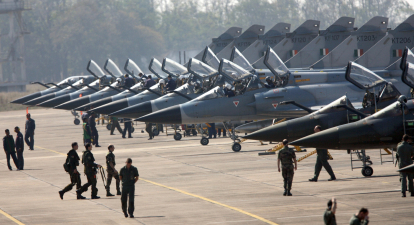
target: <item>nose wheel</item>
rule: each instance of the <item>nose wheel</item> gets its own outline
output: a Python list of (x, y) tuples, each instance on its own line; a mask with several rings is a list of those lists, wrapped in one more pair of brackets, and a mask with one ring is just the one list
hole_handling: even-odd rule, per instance
[(362, 175), (366, 177), (374, 175), (373, 174), (373, 168), (369, 166), (364, 166), (366, 167), (363, 167), (361, 171)]
[(74, 124), (77, 125), (81, 124), (80, 123), (80, 120), (77, 118), (74, 119)]
[(239, 152), (241, 149), (241, 145), (239, 143), (235, 142), (234, 144), (233, 142), (232, 149), (234, 152)]
[(209, 139), (205, 137), (203, 137), (200, 141), (201, 145), (208, 145), (209, 143)]
[(174, 139), (177, 141), (182, 139), (182, 137), (181, 133), (175, 133), (174, 135)]

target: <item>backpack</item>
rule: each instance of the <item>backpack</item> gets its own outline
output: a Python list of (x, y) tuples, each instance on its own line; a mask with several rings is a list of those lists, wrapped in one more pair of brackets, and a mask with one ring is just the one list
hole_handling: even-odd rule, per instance
[(65, 172), (69, 172), (70, 170), (70, 166), (68, 160), (68, 155), (67, 157), (64, 164), (63, 163), (63, 167), (65, 171)]

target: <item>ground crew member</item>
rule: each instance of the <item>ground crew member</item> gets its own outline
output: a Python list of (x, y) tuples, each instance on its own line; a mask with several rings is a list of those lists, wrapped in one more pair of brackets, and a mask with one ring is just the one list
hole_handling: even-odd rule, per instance
[(22, 133), (20, 132), (20, 128), (16, 126), (14, 130), (16, 133), (15, 148), (16, 148), (18, 163), (18, 168), (19, 170), (23, 170), (24, 164), (23, 152), (24, 150), (24, 141)]
[(328, 207), (325, 212), (324, 215), (324, 224), (327, 225), (336, 225), (336, 219), (335, 215), (337, 206), (336, 199), (333, 197), (332, 199), (328, 201), (327, 205)]
[(131, 134), (132, 132), (132, 123), (131, 119), (127, 118), (124, 118), (124, 129), (122, 133), (122, 138), (127, 138), (125, 137), (127, 130), (128, 132), (128, 138), (132, 138)]
[(116, 181), (116, 185), (117, 195), (121, 195), (120, 186), (120, 181), (118, 172), (115, 168), (116, 163), (115, 162), (115, 156), (113, 153), (113, 152), (115, 149), (114, 145), (109, 145), (108, 148), (109, 151), (106, 156), (107, 172), (107, 183), (106, 187), (107, 191), (107, 197), (111, 196), (115, 196), (114, 195), (110, 193), (110, 187), (112, 179), (113, 176)]
[[(63, 200), (63, 196), (65, 192), (71, 191), (73, 187), (76, 183), (76, 188), (78, 191), (81, 187), (81, 180), (79, 171), (77, 170), (77, 166), (79, 166), (79, 161), (80, 159), (76, 151), (78, 150), (78, 146), (77, 142), (73, 142), (71, 146), (72, 146), (72, 148), (67, 154), (66, 164), (69, 166), (69, 171), (70, 179), (71, 183), (66, 186), (63, 190), (59, 191), (59, 195), (62, 200)], [(85, 199), (85, 197), (78, 193), (77, 198), (78, 199)]]
[(87, 143), (91, 143), (91, 136), (92, 136), (91, 134), (90, 127), (87, 121), (87, 118), (83, 118), (83, 126), (82, 124), (83, 130), (83, 135), (84, 145), (89, 144)]
[(199, 83), (196, 82), (194, 85), (194, 94), (202, 93), (203, 90), (202, 89)]
[[(278, 167), (278, 172), (281, 172), (280, 168), (280, 164), (282, 164), (282, 176), (284, 180), (284, 190), (285, 188), (283, 195), (286, 196), (292, 196), (291, 191), (292, 183), (294, 174), (294, 170), (297, 170), (297, 162), (295, 152), (291, 149), (288, 148), (288, 140), (284, 139), (282, 143), (283, 143), (284, 148), (279, 151), (278, 155), (278, 159), (277, 163)], [(292, 164), (293, 163), (295, 164), (294, 168)]]
[(209, 139), (213, 138), (212, 137), (213, 135), (215, 139), (216, 138), (217, 132), (215, 128), (215, 123), (208, 123), (209, 127), (208, 125), (208, 129)]
[(119, 124), (118, 119), (117, 117), (111, 117), (111, 128), (110, 135), (114, 135), (114, 131), (116, 127), (117, 129), (121, 135), (122, 133), (123, 135), (123, 130), (121, 128)]
[(363, 108), (366, 108), (371, 106), (375, 104), (375, 98), (374, 94), (369, 92), (369, 90), (366, 90), (366, 92), (364, 96), (362, 104)]
[(96, 147), (101, 147), (98, 143), (99, 135), (96, 126), (96, 121), (95, 123), (96, 116), (95, 112), (91, 112), (90, 114), (91, 114), (89, 118), (89, 125), (91, 133), (92, 136), (91, 136), (93, 144)]
[(156, 83), (153, 79), (152, 81), (152, 76), (150, 75), (148, 75), (148, 77), (145, 82), (145, 85), (143, 85), (147, 88), (149, 88), (156, 84)]
[(364, 208), (361, 208), (358, 213), (353, 215), (350, 220), (349, 224), (352, 225), (368, 225), (369, 221), (369, 218), (368, 213), (369, 215), (368, 209)]
[(134, 213), (134, 205), (135, 187), (135, 183), (138, 181), (139, 177), (138, 169), (136, 167), (132, 166), (132, 160), (133, 159), (129, 158), (126, 161), (126, 166), (123, 167), (120, 171), (120, 172), (119, 176), (122, 181), (122, 196), (121, 194), (122, 209), (126, 218), (128, 217), (127, 210), (127, 199), (129, 198), (128, 212), (130, 217), (130, 218), (134, 218), (133, 211)]
[(88, 182), (81, 187), (81, 188), (76, 191), (77, 193), (78, 199), (80, 198), (81, 194), (87, 190), (89, 186), (92, 186), (91, 195), (91, 199), (98, 199), (101, 197), (97, 196), (98, 190), (96, 187), (97, 183), (96, 175), (97, 171), (96, 170), (102, 166), (100, 165), (95, 163), (95, 160), (93, 155), (91, 151), (93, 146), (89, 143), (85, 145), (85, 149), (87, 149), (83, 152), (82, 161), (83, 165), (84, 163), (84, 172), (87, 177)]
[(145, 129), (148, 134), (149, 134), (149, 139), (147, 140), (150, 140), (154, 138), (153, 130), (152, 129), (152, 125), (154, 124), (147, 122), (146, 123), (146, 127)]
[(124, 75), (125, 79), (124, 83), (125, 87), (130, 88), (135, 84), (135, 81), (131, 78), (130, 78), (128, 74), (126, 74)]
[(226, 137), (226, 129), (217, 129), (218, 133), (219, 138), (220, 137), (222, 132), (223, 132), (223, 137)]
[[(317, 153), (317, 157), (315, 167), (314, 177), (308, 180), (316, 183), (317, 182), (320, 172), (323, 166), (328, 173), (331, 177), (328, 181), (336, 180), (336, 178), (332, 169), (328, 161), (328, 157), (329, 158), (327, 149), (316, 149)], [(321, 131), (322, 129), (320, 125), (316, 125), (318, 126), (315, 126), (314, 131), (316, 133)]]
[(16, 157), (15, 150), (15, 143), (12, 135), (10, 135), (10, 133), (8, 129), (6, 129), (5, 132), (6, 136), (3, 139), (3, 148), (6, 154), (7, 161), (7, 165), (10, 171), (12, 170), (12, 168), (10, 164), (10, 156), (11, 156), (15, 165), (17, 170), (19, 170), (18, 161)]
[[(400, 169), (409, 165), (413, 164), (413, 162), (412, 158), (414, 155), (414, 151), (413, 146), (409, 144), (412, 142), (412, 138), (409, 136), (405, 134), (404, 136), (403, 134), (403, 141), (398, 144), (397, 149), (396, 157), (398, 162), (398, 165)], [(413, 187), (413, 175), (412, 173), (408, 173), (400, 172), (401, 187), (402, 197), (406, 197), (407, 183), (407, 178), (408, 180), (408, 191), (411, 192), (411, 196), (414, 196)]]
[(167, 78), (168, 80), (165, 86), (167, 92), (175, 90), (177, 85), (175, 80), (171, 78), (173, 77), (170, 75), (169, 74)]
[(266, 79), (267, 84), (265, 84), (265, 87), (268, 88), (275, 88), (275, 85), (269, 76), (267, 76)]
[(31, 117), (30, 113), (29, 112), (26, 116), (27, 120), (26, 119), (25, 130), (25, 141), (28, 146), (29, 146), (29, 150), (34, 150), (34, 136), (35, 126), (35, 122)]
[(233, 90), (230, 89), (232, 88), (230, 84), (226, 84), (224, 87), (224, 90), (223, 88), (226, 97), (231, 97), (235, 96), (235, 94)]
[(143, 79), (147, 79), (147, 76), (145, 74), (141, 73), (138, 74), (139, 78), (141, 78), (141, 81)]

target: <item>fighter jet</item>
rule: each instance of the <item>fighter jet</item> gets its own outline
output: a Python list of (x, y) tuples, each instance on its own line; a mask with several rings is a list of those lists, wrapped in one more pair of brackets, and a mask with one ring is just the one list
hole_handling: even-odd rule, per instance
[(123, 91), (118, 88), (124, 87), (123, 86), (123, 78), (122, 73), (119, 69), (112, 61), (108, 59), (105, 64), (104, 68), (116, 81), (111, 84), (112, 85), (106, 85), (106, 87), (101, 90), (87, 96), (83, 96), (77, 99), (71, 100), (69, 101), (54, 107), (56, 109), (61, 109), (72, 110), (78, 107), (89, 103), (106, 97), (114, 95)]

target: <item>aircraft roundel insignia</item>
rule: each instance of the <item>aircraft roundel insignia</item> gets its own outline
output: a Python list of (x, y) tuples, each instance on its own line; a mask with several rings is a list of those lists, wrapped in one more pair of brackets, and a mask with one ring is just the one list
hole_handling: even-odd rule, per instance
[(274, 108), (275, 110), (278, 105), (278, 103), (272, 103), (272, 105)]
[(237, 101), (233, 101), (234, 105), (237, 107), (239, 103), (238, 99)]

